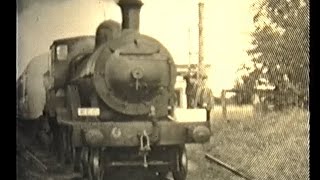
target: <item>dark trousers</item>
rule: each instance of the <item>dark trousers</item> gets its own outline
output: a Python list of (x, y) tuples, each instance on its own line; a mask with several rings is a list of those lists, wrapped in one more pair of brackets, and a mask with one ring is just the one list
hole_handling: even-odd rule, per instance
[(207, 121), (210, 121), (211, 115), (211, 110), (206, 110), (206, 113)]
[(194, 108), (194, 100), (191, 95), (187, 95), (187, 108), (190, 108), (188, 109), (193, 108)]

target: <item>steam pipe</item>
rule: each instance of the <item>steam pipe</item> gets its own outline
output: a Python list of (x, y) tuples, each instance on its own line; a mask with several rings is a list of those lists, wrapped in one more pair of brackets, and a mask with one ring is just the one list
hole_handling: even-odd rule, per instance
[(138, 31), (139, 31), (140, 13), (141, 8), (143, 4), (140, 0), (120, 0), (118, 3), (119, 7), (120, 6), (122, 14), (122, 29), (132, 29)]

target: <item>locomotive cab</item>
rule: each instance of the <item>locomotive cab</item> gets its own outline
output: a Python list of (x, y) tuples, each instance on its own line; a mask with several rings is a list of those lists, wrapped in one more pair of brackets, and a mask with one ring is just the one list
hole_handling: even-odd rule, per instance
[(81, 54), (88, 54), (93, 52), (95, 40), (95, 36), (76, 36), (78, 37), (67, 38), (55, 40), (50, 47), (50, 56), (48, 64), (49, 66), (48, 71), (44, 75), (44, 84), (46, 91), (46, 104), (44, 109), (44, 113), (50, 117), (54, 117), (56, 112), (55, 113), (56, 107), (64, 106), (65, 100), (64, 102), (65, 92), (65, 84), (67, 83), (69, 76), (69, 65), (73, 59)]
[(92, 53), (94, 48), (95, 38), (94, 36), (79, 36), (77, 37), (61, 39), (54, 41), (52, 45), (50, 46), (50, 50), (51, 56), (49, 64), (49, 76), (51, 76), (53, 82), (52, 87), (59, 88), (60, 88), (64, 87), (65, 83), (66, 83), (69, 71), (69, 64), (72, 60), (73, 59), (80, 54)]

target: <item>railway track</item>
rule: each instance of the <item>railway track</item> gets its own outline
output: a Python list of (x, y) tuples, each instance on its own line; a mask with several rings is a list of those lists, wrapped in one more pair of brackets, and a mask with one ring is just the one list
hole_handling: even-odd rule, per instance
[[(57, 159), (54, 153), (42, 144), (40, 144), (38, 139), (36, 138), (34, 134), (29, 134), (34, 130), (33, 127), (26, 127), (28, 128), (22, 126), (22, 128), (18, 127), (17, 141), (18, 147), (20, 143), (25, 147), (22, 154), (17, 148), (17, 155), (17, 180), (87, 180), (82, 178), (82, 175), (73, 171), (73, 166), (65, 164), (60, 164)], [(142, 171), (138, 171), (132, 170), (127, 172), (121, 171), (117, 171), (114, 176), (110, 177), (108, 175), (108, 180), (112, 179), (117, 180), (121, 179), (122, 180), (128, 179), (129, 180), (159, 180), (159, 177), (152, 175), (142, 168)], [(253, 180), (254, 178), (244, 173), (212, 156), (209, 154), (204, 154), (205, 159), (207, 159), (210, 163), (214, 163), (231, 172), (242, 179)], [(164, 179), (160, 180), (174, 180), (170, 175)], [(24, 156), (29, 156), (25, 159)], [(190, 178), (195, 178), (191, 176)]]
[[(41, 171), (40, 168), (35, 167), (29, 163), (25, 163), (20, 165), (26, 167), (25, 172), (26, 170), (26, 172), (23, 177), (16, 179), (19, 180), (88, 180), (83, 178), (81, 178), (83, 177), (79, 174), (73, 172), (73, 168), (69, 166), (65, 165), (60, 165), (57, 161), (54, 155), (51, 153), (39, 148), (32, 147), (36, 157), (43, 163), (46, 168), (46, 171)], [(149, 173), (143, 173), (123, 172), (118, 172), (118, 174), (115, 174), (113, 177), (109, 178), (108, 176), (108, 180), (113, 180), (111, 179), (118, 180), (154, 180), (159, 180), (159, 178), (157, 178), (153, 176), (147, 175)], [(162, 180), (173, 180), (173, 178), (169, 177), (165, 178), (167, 179), (160, 179)]]
[[(30, 140), (30, 138), (20, 133), (20, 140), (17, 140), (21, 143), (25, 143), (25, 148), (23, 153), (17, 151), (17, 163), (18, 167), (17, 176), (17, 180), (88, 180), (83, 178), (82, 179), (82, 175), (78, 173), (74, 173), (73, 168), (69, 165), (63, 164), (63, 165), (58, 162), (56, 157), (53, 152), (48, 151), (48, 149), (40, 145), (34, 140)], [(159, 177), (155, 177), (154, 175), (151, 175), (145, 171), (138, 172), (132, 171), (128, 172), (120, 171), (116, 171), (112, 177), (108, 177), (108, 180), (126, 180), (124, 179), (133, 180), (159, 180)], [(160, 179), (163, 180), (174, 180), (169, 177), (166, 179)]]
[(21, 169), (18, 168), (17, 176), (21, 175), (21, 177), (17, 179), (20, 180), (75, 180), (81, 179), (81, 175), (73, 172), (73, 167), (67, 165), (63, 165), (59, 164), (53, 153), (47, 150), (36, 145), (29, 146), (21, 155), (17, 155), (18, 166)]

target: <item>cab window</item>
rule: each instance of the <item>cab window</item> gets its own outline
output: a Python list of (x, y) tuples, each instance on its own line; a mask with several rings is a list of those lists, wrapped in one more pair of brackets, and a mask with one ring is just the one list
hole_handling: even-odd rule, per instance
[(58, 45), (56, 48), (56, 56), (58, 61), (63, 61), (67, 60), (68, 54), (68, 46), (66, 45)]

